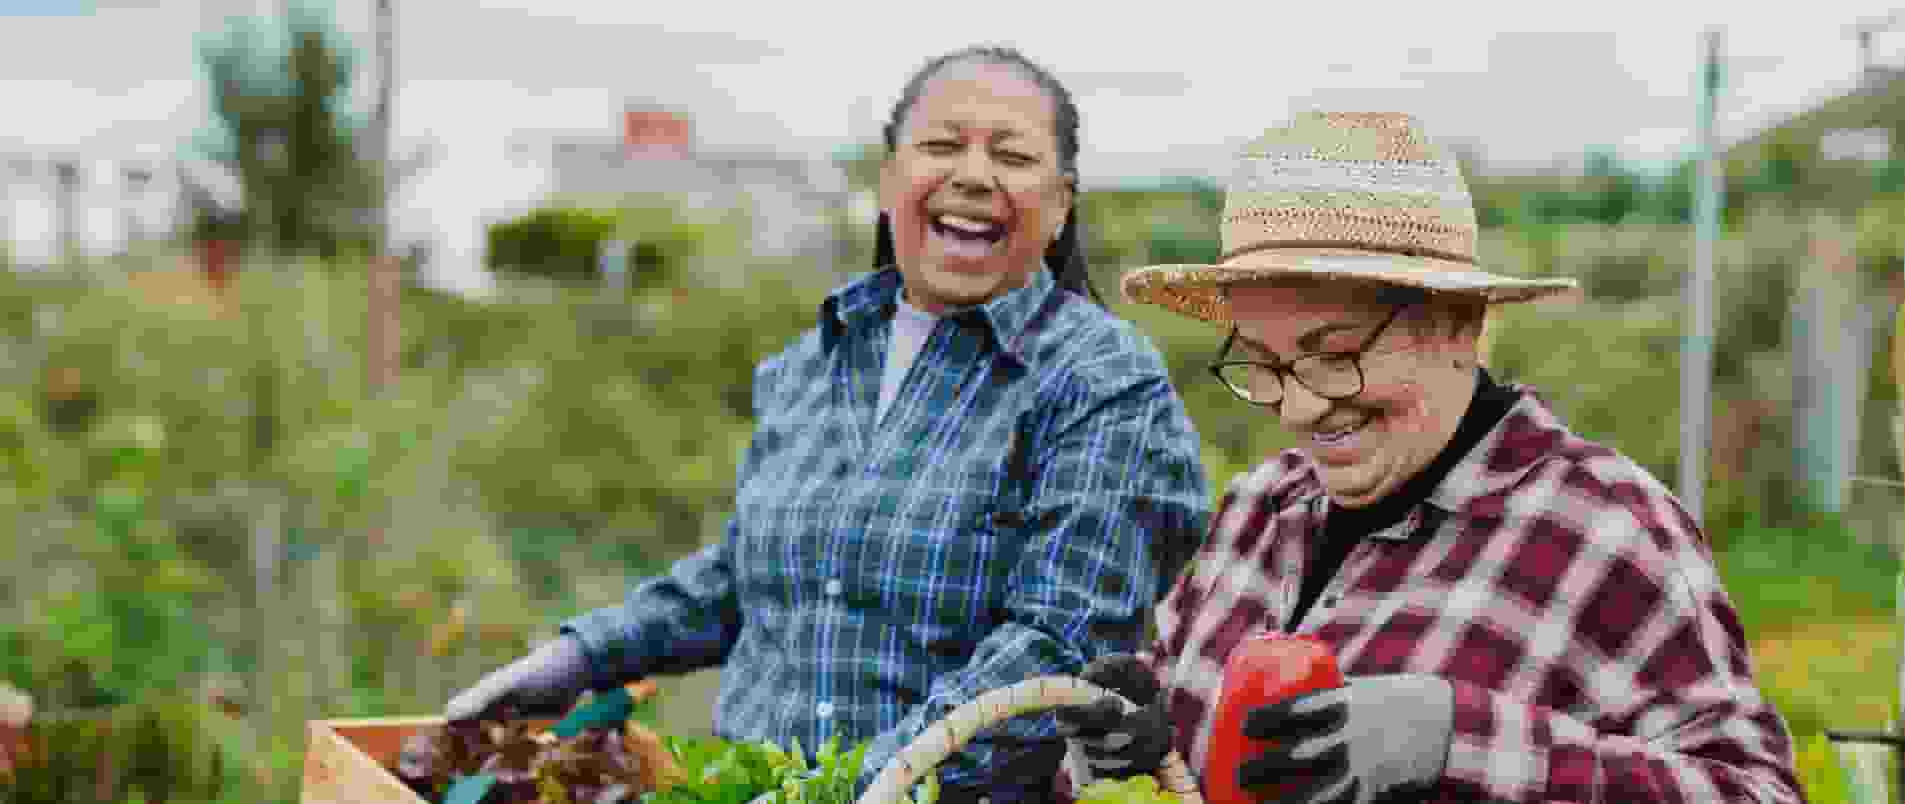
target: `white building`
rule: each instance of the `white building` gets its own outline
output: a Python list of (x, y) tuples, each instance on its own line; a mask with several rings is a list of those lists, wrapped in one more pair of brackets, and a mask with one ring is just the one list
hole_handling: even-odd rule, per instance
[(36, 269), (56, 263), (64, 251), (67, 236), (80, 257), (103, 257), (126, 253), (142, 242), (166, 238), (179, 218), (180, 188), (176, 170), (171, 162), (148, 157), (84, 158), (52, 153), (0, 153), (0, 240), (15, 265)]

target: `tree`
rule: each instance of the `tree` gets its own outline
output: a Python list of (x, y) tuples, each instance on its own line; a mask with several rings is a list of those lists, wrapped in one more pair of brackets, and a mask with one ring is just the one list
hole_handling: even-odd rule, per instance
[(1690, 159), (1682, 159), (1676, 162), (1664, 180), (1656, 187), (1653, 196), (1655, 217), (1663, 223), (1680, 224), (1692, 223), (1696, 185), (1699, 180), (1699, 166), (1697, 161)]
[(1641, 191), (1638, 177), (1621, 164), (1618, 158), (1610, 149), (1596, 149), (1588, 153), (1584, 165), (1584, 181), (1586, 194), (1582, 201), (1582, 211), (1588, 218), (1604, 224), (1617, 224), (1638, 211), (1641, 205)]
[(352, 82), (357, 52), (334, 30), (328, 11), (300, 4), (274, 26), (256, 19), (235, 21), (218, 37), (202, 44), (200, 56), (213, 96), (213, 126), (199, 137), (199, 151), (235, 174), (243, 191), (243, 208), (236, 225), (246, 239), (285, 252), (336, 256), (340, 251), (369, 248), (374, 232), (367, 215), (380, 193), (380, 167), (357, 152), (362, 119), (343, 106)]

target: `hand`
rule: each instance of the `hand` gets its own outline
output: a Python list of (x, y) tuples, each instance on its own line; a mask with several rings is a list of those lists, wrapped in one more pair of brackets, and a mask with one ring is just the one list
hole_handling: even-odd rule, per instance
[(588, 665), (579, 641), (572, 636), (564, 635), (544, 645), (535, 651), (488, 675), (450, 700), (444, 709), (445, 718), (453, 722), (477, 719), (503, 719), (520, 716), (557, 716), (567, 711), (581, 694), (589, 680)]
[(1445, 679), (1424, 675), (1393, 675), (1354, 678), (1345, 686), (1304, 695), (1254, 709), (1245, 716), (1243, 734), (1254, 739), (1275, 740), (1279, 744), (1238, 767), (1238, 784), (1246, 789), (1262, 785), (1277, 785), (1281, 801), (1302, 804), (1369, 804), (1394, 791), (1433, 785), (1442, 775), (1452, 731), (1453, 690)]
[(1136, 657), (1129, 654), (1110, 654), (1091, 661), (1080, 675), (1081, 679), (1118, 693), (1135, 706), (1127, 708), (1114, 698), (1106, 697), (1085, 706), (1057, 707), (1055, 711), (1059, 734), (1067, 740), (1066, 765), (1071, 768), (1074, 789), (1100, 779), (1115, 779), (1156, 772), (1173, 746), (1173, 733), (1157, 679)]

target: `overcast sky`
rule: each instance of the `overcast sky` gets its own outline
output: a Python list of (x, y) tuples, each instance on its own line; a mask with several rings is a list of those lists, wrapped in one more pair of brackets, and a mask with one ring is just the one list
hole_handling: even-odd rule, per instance
[[(399, 90), (395, 123), (400, 138), (435, 137), (453, 150), (497, 148), (508, 133), (611, 131), (623, 99), (651, 99), (689, 109), (705, 141), (820, 153), (851, 139), (870, 139), (909, 71), (934, 53), (984, 40), (1014, 44), (1053, 68), (1078, 94), (1085, 125), (1085, 172), (1119, 174), (1180, 164), (1197, 169), (1237, 141), (1308, 105), (1404, 109), (1422, 115), (1435, 136), (1479, 140), (1492, 163), (1538, 163), (1606, 144), (1639, 159), (1667, 158), (1690, 144), (1699, 31), (1709, 24), (1726, 25), (1733, 83), (1722, 133), (1734, 137), (1846, 88), (1857, 67), (1849, 23), (1888, 10), (1872, 4), (1815, 0), (1799, 15), (1790, 4), (1698, 3), (1567, 4), (1557, 11), (1517, 5), (1268, 3), (1200, 2), (1109, 4), (834, 2), (738, 4), (626, 2), (622, 0), (397, 0)], [(203, 124), (192, 36), (222, 14), (270, 11), (279, 0), (94, 0), (88, 13), (82, 0), (0, 0), (0, 146), (128, 150), (171, 142)], [(373, 0), (348, 0), (336, 6), (339, 25), (368, 45)], [(1881, 55), (1897, 56), (1902, 48), (1882, 38)]]
[[(443, 165), (410, 190), (407, 207), (472, 244), (480, 231), (470, 216), (535, 191), (537, 176), (508, 167), (505, 144), (509, 136), (614, 135), (623, 101), (654, 101), (690, 111), (703, 143), (820, 155), (851, 141), (872, 141), (907, 75), (931, 55), (978, 42), (1012, 44), (1049, 66), (1076, 92), (1084, 123), (1081, 169), (1087, 185), (1170, 172), (1222, 172), (1234, 145), (1298, 110), (1315, 107), (1414, 111), (1435, 137), (1476, 142), (1491, 165), (1521, 167), (1577, 157), (1586, 148), (1607, 145), (1640, 162), (1665, 162), (1693, 145), (1700, 33), (1711, 24), (1725, 27), (1729, 82), (1719, 133), (1732, 140), (1850, 88), (1858, 65), (1850, 24), (1890, 11), (1885, 5), (1825, 0), (1803, 5), (1664, 1), (1575, 4), (1132, 2), (1118, 10), (1115, 3), (651, 2), (620, 0), (396, 0), (399, 86), (393, 123), (400, 143), (431, 139), (444, 148)], [(282, 0), (0, 0), (0, 151), (68, 149), (97, 159), (171, 152), (207, 119), (192, 37), (230, 14), (271, 13)], [(343, 0), (335, 6), (339, 27), (369, 51), (373, 0)], [(1880, 59), (1905, 65), (1905, 32), (1879, 38)], [(362, 97), (371, 90), (366, 57)]]

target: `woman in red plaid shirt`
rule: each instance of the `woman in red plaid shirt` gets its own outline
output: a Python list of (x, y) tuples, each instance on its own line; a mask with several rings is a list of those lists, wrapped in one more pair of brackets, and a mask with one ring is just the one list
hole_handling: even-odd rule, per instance
[(1259, 708), (1246, 715), (1244, 733), (1280, 746), (1247, 760), (1237, 773), (1243, 787), (1302, 779), (1281, 801), (1361, 803), (1379, 800), (1525, 802), (1799, 802), (1789, 732), (1755, 684), (1744, 636), (1696, 522), (1660, 482), (1624, 455), (1572, 433), (1532, 388), (1499, 384), (1476, 360), (1488, 306), (1579, 294), (1572, 280), (1524, 280), (1488, 274), (1476, 264), (1474, 210), (1458, 167), (1406, 114), (1315, 114), (1268, 131), (1240, 154), (1223, 219), (1224, 258), (1216, 265), (1152, 266), (1124, 278), (1126, 296), (1218, 324), (1227, 335), (1213, 371), (1241, 401), (1261, 406), (1303, 442), (1233, 480), (1213, 519), (1210, 538), (1157, 611), (1160, 637), (1150, 651), (1095, 661), (1084, 676), (1141, 704), (1127, 715), (1111, 701), (1059, 712), (1071, 745), (1059, 787), (1152, 770), (1173, 746), (1202, 771), (1225, 658), (1246, 635), (1266, 629), (1313, 635), (1331, 646), (1348, 681), (1343, 687)]

